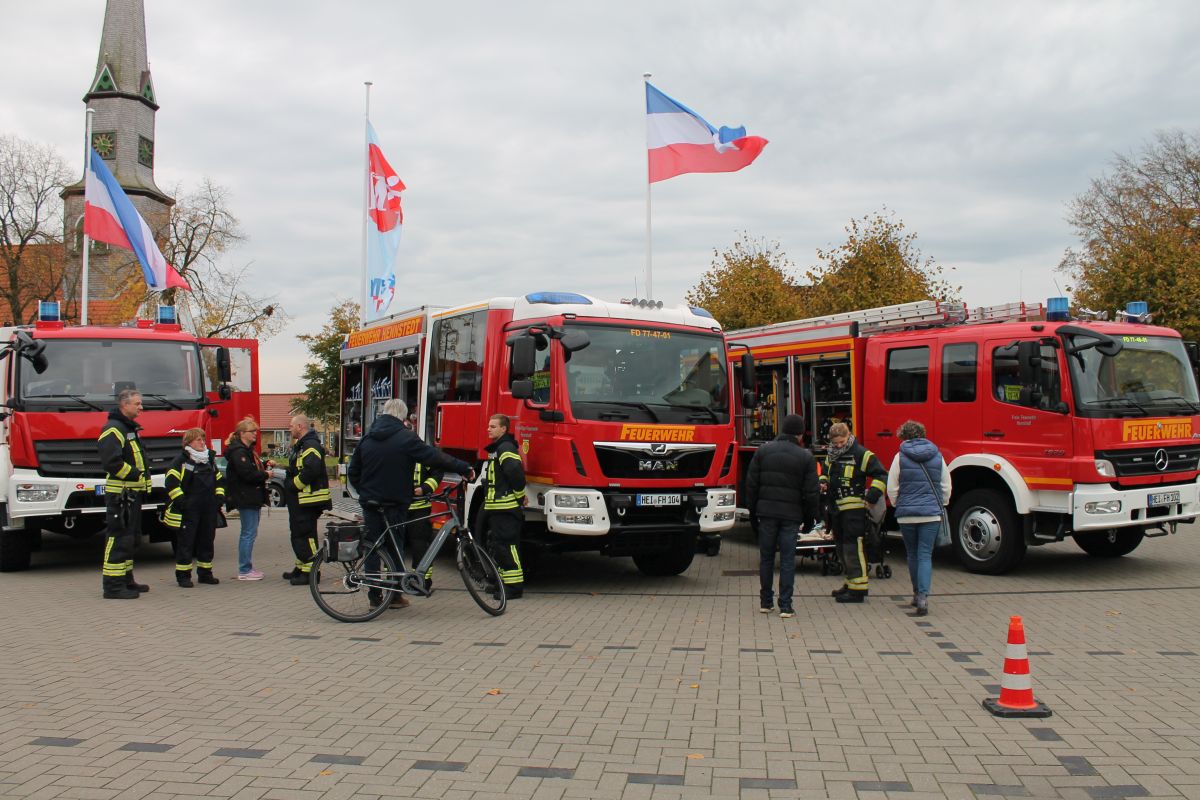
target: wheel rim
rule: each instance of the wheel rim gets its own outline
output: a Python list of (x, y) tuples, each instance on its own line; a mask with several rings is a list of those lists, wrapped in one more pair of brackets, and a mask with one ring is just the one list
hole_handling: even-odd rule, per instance
[(959, 540), (962, 551), (973, 560), (981, 562), (989, 561), (999, 552), (1002, 541), (1002, 530), (999, 520), (991, 510), (982, 506), (970, 508), (962, 517), (959, 526)]

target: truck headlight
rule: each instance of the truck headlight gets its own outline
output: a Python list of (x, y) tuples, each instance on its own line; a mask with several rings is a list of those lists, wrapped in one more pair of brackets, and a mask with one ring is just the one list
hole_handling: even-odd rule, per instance
[(16, 490), (16, 498), (18, 502), (27, 502), (32, 503), (53, 501), (57, 499), (59, 488), (55, 485), (33, 484), (19, 484)]
[(1108, 500), (1104, 501), (1090, 502), (1085, 504), (1084, 508), (1086, 513), (1093, 514), (1108, 514), (1119, 513), (1122, 508), (1122, 504), (1120, 500)]
[(735, 512), (731, 511), (725, 512), (718, 512), (714, 514), (714, 522), (724, 522), (732, 520)]
[(721, 507), (733, 506), (735, 503), (735, 494), (732, 492), (725, 492), (716, 495), (716, 506)]
[(558, 493), (554, 493), (554, 503), (557, 507), (564, 508), (589, 508), (589, 500), (587, 494)]
[(1107, 477), (1117, 477), (1115, 469), (1112, 463), (1105, 459), (1096, 459), (1094, 463), (1096, 471), (1102, 476)]

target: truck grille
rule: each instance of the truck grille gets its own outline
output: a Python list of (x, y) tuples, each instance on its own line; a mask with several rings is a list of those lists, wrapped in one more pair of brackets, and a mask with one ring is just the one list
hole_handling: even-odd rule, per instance
[(1191, 471), (1195, 471), (1200, 460), (1200, 445), (1185, 445), (1181, 446), (1154, 448), (1156, 447), (1119, 450), (1097, 451), (1094, 457), (1112, 462), (1118, 477), (1137, 477)]
[[(35, 443), (39, 474), (49, 477), (105, 478), (105, 472), (100, 462), (95, 438), (74, 440), (40, 441)], [(178, 436), (139, 439), (151, 473), (160, 474), (164, 472), (183, 447)]]
[(612, 478), (701, 478), (707, 475), (713, 462), (715, 448), (686, 451), (657, 455), (647, 451), (641, 451), (597, 444), (595, 450), (603, 475)]

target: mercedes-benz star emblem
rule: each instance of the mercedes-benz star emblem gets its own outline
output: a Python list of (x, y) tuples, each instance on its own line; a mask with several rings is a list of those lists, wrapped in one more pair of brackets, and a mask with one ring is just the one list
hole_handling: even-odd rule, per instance
[(1165, 449), (1159, 448), (1154, 455), (1154, 462), (1155, 466), (1158, 471), (1165, 471), (1168, 465), (1169, 459), (1168, 453)]

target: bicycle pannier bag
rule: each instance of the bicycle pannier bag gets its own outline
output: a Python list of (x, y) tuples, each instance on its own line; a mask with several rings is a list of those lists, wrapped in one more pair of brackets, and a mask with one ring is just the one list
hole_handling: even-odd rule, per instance
[(365, 530), (363, 525), (351, 523), (328, 523), (327, 528), (327, 559), (332, 562), (342, 562), (355, 561), (360, 557), (361, 545)]

